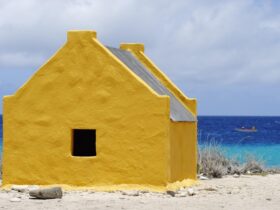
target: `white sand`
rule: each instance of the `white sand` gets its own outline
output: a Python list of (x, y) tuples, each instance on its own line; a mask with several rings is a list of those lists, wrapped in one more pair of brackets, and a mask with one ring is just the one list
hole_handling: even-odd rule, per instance
[[(109, 209), (120, 210), (124, 209), (143, 210), (154, 210), (167, 209), (171, 210), (188, 209), (205, 209), (209, 210), (224, 209), (238, 209), (236, 210), (257, 209), (263, 210), (270, 209), (280, 210), (280, 175), (256, 176), (242, 176), (238, 178), (228, 177), (225, 178), (202, 181), (200, 185), (192, 187), (197, 194), (193, 196), (179, 197), (172, 197), (166, 194), (154, 193), (141, 193), (137, 196), (125, 195), (121, 192), (110, 193), (85, 191), (81, 192), (66, 192), (62, 199), (48, 200), (42, 200), (30, 199), (27, 193), (20, 193), (13, 191), (0, 191), (0, 209), (28, 209), (32, 210), (43, 209), (67, 209), (80, 210), (93, 209), (98, 210)], [(10, 198), (19, 198), (17, 202), (12, 202)], [(187, 191), (185, 189), (183, 193)]]

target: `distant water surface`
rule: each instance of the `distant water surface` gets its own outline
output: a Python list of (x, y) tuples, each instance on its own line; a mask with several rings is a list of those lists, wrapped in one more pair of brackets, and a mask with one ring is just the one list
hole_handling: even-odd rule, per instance
[[(280, 117), (249, 117), (209, 116), (198, 116), (198, 142), (200, 146), (202, 146), (210, 142), (216, 142), (221, 145), (227, 155), (231, 157), (235, 157), (240, 160), (244, 160), (245, 156), (249, 154), (252, 154), (264, 161), (267, 166), (276, 167), (280, 167)], [(236, 128), (252, 128), (253, 126), (257, 128), (257, 132), (242, 132), (236, 131)], [(2, 117), (0, 114), (0, 152), (2, 155), (2, 138), (3, 134), (2, 129)]]
[(2, 145), (3, 131), (2, 133), (3, 128), (2, 117), (2, 115), (0, 115), (0, 153), (2, 157)]
[[(218, 143), (224, 150), (227, 155), (231, 157), (234, 157), (242, 161), (249, 153), (260, 159), (268, 166), (275, 167), (280, 167), (280, 117), (264, 117), (252, 116), (248, 117), (226, 116), (200, 116), (198, 119), (198, 141), (200, 146), (214, 141)], [(256, 127), (256, 132), (242, 132), (235, 130), (242, 127), (249, 128)]]

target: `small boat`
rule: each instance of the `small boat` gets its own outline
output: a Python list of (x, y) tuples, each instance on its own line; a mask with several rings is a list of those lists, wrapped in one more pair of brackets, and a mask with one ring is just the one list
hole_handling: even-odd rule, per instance
[(235, 128), (235, 131), (242, 132), (257, 132), (257, 130), (255, 126), (251, 127), (253, 128), (247, 128), (243, 127), (239, 128)]

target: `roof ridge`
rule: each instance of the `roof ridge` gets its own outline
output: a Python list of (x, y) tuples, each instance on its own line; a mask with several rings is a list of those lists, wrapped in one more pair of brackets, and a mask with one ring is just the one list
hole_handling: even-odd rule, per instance
[(168, 90), (151, 72), (147, 70), (145, 66), (130, 52), (122, 49), (106, 46), (107, 50), (108, 49), (123, 63), (133, 72), (148, 85), (160, 95), (166, 95), (170, 97), (170, 118), (174, 121), (195, 121), (197, 120), (195, 116), (187, 109), (184, 106), (173, 94), (173, 93)]

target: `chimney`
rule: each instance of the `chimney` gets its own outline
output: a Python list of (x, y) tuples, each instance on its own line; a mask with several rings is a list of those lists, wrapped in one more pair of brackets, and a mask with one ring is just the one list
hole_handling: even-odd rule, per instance
[(120, 45), (120, 49), (125, 50), (136, 52), (144, 52), (144, 44), (138, 43), (121, 43)]
[(68, 41), (83, 40), (91, 40), (92, 38), (96, 38), (96, 32), (91, 30), (72, 30), (67, 32), (67, 39)]

